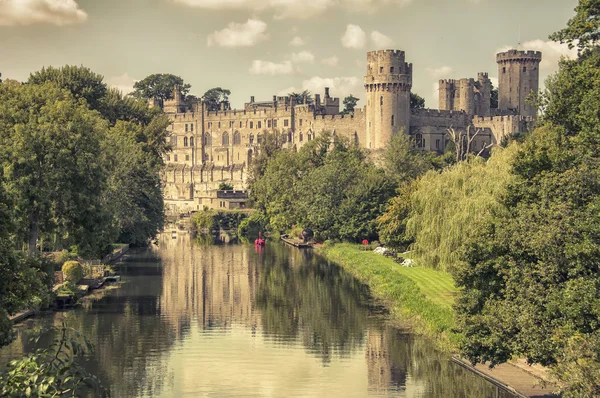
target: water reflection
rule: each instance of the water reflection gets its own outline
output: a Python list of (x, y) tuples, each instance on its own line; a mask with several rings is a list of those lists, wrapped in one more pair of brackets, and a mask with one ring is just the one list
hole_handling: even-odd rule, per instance
[(119, 268), (126, 282), (121, 289), (110, 291), (82, 307), (64, 314), (53, 314), (30, 321), (22, 329), (16, 342), (0, 352), (1, 361), (34, 349), (26, 340), (31, 328), (59, 322), (65, 316), (72, 326), (83, 331), (98, 349), (86, 365), (104, 379), (116, 397), (147, 396), (393, 396), (420, 397), (500, 397), (494, 387), (439, 355), (426, 340), (400, 331), (388, 325), (373, 307), (365, 288), (349, 275), (310, 252), (274, 245), (257, 252), (253, 246), (199, 246), (192, 243), (187, 235), (179, 235), (176, 240), (168, 236), (159, 241), (159, 247), (132, 255)]

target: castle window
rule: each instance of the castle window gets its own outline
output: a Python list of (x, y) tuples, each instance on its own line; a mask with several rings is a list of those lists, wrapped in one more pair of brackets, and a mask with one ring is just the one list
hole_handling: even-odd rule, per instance
[(189, 161), (189, 155), (185, 155), (186, 161)]
[(390, 74), (393, 74), (394, 72), (394, 67), (390, 67)]
[(299, 137), (299, 141), (302, 142), (303, 140), (303, 134), (304, 133), (300, 132)]
[(284, 119), (284, 127), (288, 127), (288, 119)]
[(236, 131), (233, 136), (233, 144), (236, 145), (240, 145), (241, 143), (241, 136), (239, 132), (240, 131)]
[(224, 132), (222, 136), (222, 145), (229, 145), (229, 134), (226, 132)]
[(527, 72), (527, 69), (524, 65), (523, 70), (523, 72)]
[(283, 133), (281, 136), (282, 143), (286, 143), (287, 141), (287, 134)]
[(210, 130), (212, 126), (212, 124), (213, 123), (209, 122), (207, 124), (207, 129), (209, 129)]
[(218, 125), (219, 130), (221, 127), (221, 123), (219, 120)]
[(392, 115), (391, 118), (391, 126), (394, 126), (394, 115)]
[(171, 136), (171, 146), (173, 147), (177, 147), (177, 136)]
[(440, 139), (436, 139), (436, 149), (440, 149)]
[(211, 145), (211, 135), (208, 133), (207, 132), (204, 136), (204, 144), (207, 145)]
[(417, 133), (415, 136), (415, 141), (418, 148), (424, 148), (425, 146), (425, 141), (421, 133)]
[(177, 162), (178, 160), (178, 155), (176, 154), (174, 154), (174, 162)]
[(302, 119), (300, 119), (299, 122), (299, 126), (302, 126)]
[(262, 136), (259, 132), (259, 134), (257, 134), (257, 143), (260, 144), (261, 144), (262, 140)]
[(194, 125), (192, 124), (190, 124), (190, 131), (193, 132), (194, 130)]
[(239, 122), (239, 127), (242, 128), (243, 124), (242, 126), (242, 121)]
[(277, 120), (275, 120), (277, 119), (273, 120), (273, 128), (277, 128)]
[(380, 66), (380, 71), (379, 71), (381, 75), (383, 73), (383, 69), (385, 68), (381, 67)]
[(271, 120), (268, 120), (267, 124), (267, 128), (271, 128)]
[(252, 144), (254, 143), (254, 136), (255, 135), (251, 134), (249, 136), (249, 143)]
[(503, 67), (503, 68), (502, 72), (505, 73), (506, 73), (506, 67)]
[(192, 148), (194, 145), (194, 137), (190, 137), (189, 142), (189, 144)]
[(380, 96), (380, 106), (384, 105), (383, 104), (383, 96)]
[(234, 127), (234, 121), (230, 121), (230, 123), (229, 127), (232, 128)]
[(288, 134), (288, 141), (291, 143), (293, 140), (293, 136), (291, 131), (289, 131)]
[(309, 142), (310, 141), (312, 140), (312, 136), (311, 133), (308, 133), (308, 138), (307, 136)]
[(257, 129), (260, 129), (261, 127), (261, 121), (258, 121), (257, 124)]
[(170, 161), (171, 159), (170, 155), (167, 155), (167, 161)]
[(354, 134), (354, 138), (355, 144), (357, 147), (359, 144), (359, 139), (358, 134), (355, 130)]
[(253, 127), (253, 123), (254, 122), (250, 121), (250, 126), (251, 130)]
[(185, 127), (185, 132), (188, 132), (188, 125), (186, 122)]
[(186, 137), (184, 137), (184, 147), (187, 147), (188, 145), (188, 138)]

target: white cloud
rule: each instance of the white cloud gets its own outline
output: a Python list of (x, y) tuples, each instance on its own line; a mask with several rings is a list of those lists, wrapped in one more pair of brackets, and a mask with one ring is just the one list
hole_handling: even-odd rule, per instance
[[(567, 44), (562, 44), (552, 41), (538, 40), (527, 41), (521, 44), (524, 50), (533, 50), (542, 52), (542, 61), (540, 64), (540, 71), (547, 73), (555, 73), (558, 69), (558, 63), (563, 55), (571, 59), (577, 59), (577, 48), (569, 49)], [(505, 46), (496, 51), (495, 53), (507, 51), (515, 47)]]
[(255, 19), (248, 19), (248, 21), (244, 23), (237, 23), (233, 22), (229, 23), (227, 27), (208, 36), (207, 41), (207, 46), (234, 47), (248, 47), (253, 46), (262, 41), (267, 39), (268, 35), (265, 33), (267, 29), (267, 25), (265, 22)]
[(344, 33), (341, 38), (342, 44), (345, 48), (361, 49), (365, 46), (366, 42), (366, 34), (359, 25), (348, 24)]
[(0, 0), (0, 26), (6, 26), (29, 25), (39, 23), (47, 23), (60, 26), (70, 24), (84, 23), (88, 18), (88, 14), (80, 8), (75, 0)]
[(298, 47), (298, 46), (302, 46), (306, 44), (305, 43), (303, 39), (301, 37), (297, 36), (290, 41), (290, 45)]
[(387, 49), (393, 47), (395, 43), (391, 38), (377, 31), (373, 31), (372, 33), (371, 31), (371, 39), (375, 46), (379, 49)]
[(307, 90), (314, 94), (322, 94), (325, 87), (329, 87), (331, 96), (343, 98), (351, 93), (359, 98), (364, 91), (363, 83), (362, 80), (356, 77), (344, 77), (324, 78), (317, 76), (315, 76), (302, 82), (302, 90)]
[(133, 86), (138, 80), (134, 79), (127, 74), (129, 73), (125, 73), (119, 76), (113, 76), (106, 79), (106, 82), (110, 87), (115, 88), (122, 92), (124, 95), (129, 93), (133, 91)]
[(309, 1), (301, 0), (265, 0), (261, 1), (251, 0), (169, 0), (173, 2), (192, 7), (217, 10), (242, 10), (258, 12), (265, 11), (273, 12), (276, 19), (309, 19), (326, 11), (335, 8), (352, 11), (373, 13), (382, 7), (393, 5), (401, 7), (412, 3), (412, 0), (313, 0)]
[(302, 51), (298, 53), (293, 53), (291, 54), (291, 58), (292, 62), (297, 63), (313, 63), (315, 58), (315, 56), (311, 53), (307, 51)]
[(294, 73), (294, 69), (291, 61), (284, 61), (280, 63), (276, 63), (269, 61), (258, 60), (254, 60), (249, 70), (250, 74), (255, 75), (266, 75), (271, 76), (290, 75)]
[(450, 77), (454, 70), (451, 66), (442, 66), (437, 68), (426, 68), (426, 72), (435, 80), (432, 84), (432, 99), (431, 104), (428, 108), (434, 108), (434, 109), (439, 107), (439, 80)]
[(339, 62), (339, 58), (336, 56), (331, 56), (333, 57), (326, 58), (321, 61), (322, 64), (332, 67), (337, 67)]

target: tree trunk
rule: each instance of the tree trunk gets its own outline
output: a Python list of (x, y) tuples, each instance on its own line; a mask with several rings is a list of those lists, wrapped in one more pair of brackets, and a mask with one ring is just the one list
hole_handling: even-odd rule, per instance
[(29, 254), (32, 255), (37, 252), (37, 242), (39, 235), (39, 226), (37, 210), (34, 210), (30, 215), (30, 222), (29, 245)]

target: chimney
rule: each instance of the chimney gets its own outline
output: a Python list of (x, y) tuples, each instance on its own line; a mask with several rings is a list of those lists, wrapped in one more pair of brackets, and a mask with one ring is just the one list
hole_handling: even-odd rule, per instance
[(329, 87), (325, 87), (325, 98), (330, 98), (329, 91)]
[(255, 102), (255, 97), (253, 96), (251, 96), (250, 102), (253, 103)]
[(315, 94), (314, 98), (314, 102), (315, 106), (319, 107), (321, 103), (320, 98), (320, 94)]

